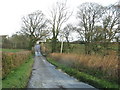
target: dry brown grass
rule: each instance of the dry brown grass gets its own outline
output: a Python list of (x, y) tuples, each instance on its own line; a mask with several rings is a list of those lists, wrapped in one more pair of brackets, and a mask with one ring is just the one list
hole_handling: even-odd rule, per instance
[(106, 74), (108, 79), (108, 77), (113, 78), (118, 78), (118, 61), (119, 63), (117, 55), (113, 54), (107, 56), (93, 55), (89, 55), (79, 54), (81, 55), (75, 54), (63, 54), (57, 53), (53, 53), (49, 55), (51, 56), (51, 57), (63, 64), (64, 64), (74, 67), (78, 69), (84, 67), (89, 69), (93, 69), (95, 71), (100, 71)]

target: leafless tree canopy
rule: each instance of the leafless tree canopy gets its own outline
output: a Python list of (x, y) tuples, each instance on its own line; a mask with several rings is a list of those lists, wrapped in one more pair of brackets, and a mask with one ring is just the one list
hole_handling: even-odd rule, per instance
[(86, 41), (90, 42), (92, 38), (93, 37), (89, 37), (93, 35), (94, 35), (93, 31), (95, 27), (96, 24), (101, 22), (100, 21), (100, 20), (104, 12), (104, 10), (102, 6), (96, 3), (84, 3), (78, 7), (79, 11), (78, 9), (77, 16), (79, 20), (79, 23), (80, 27), (77, 31), (80, 33), (78, 34), (84, 34), (85, 41)]
[(88, 42), (92, 42), (93, 39), (94, 41), (95, 35), (99, 35), (97, 34), (95, 34), (99, 32), (98, 27), (100, 27), (102, 31), (101, 30), (101, 34), (104, 34), (104, 39), (108, 39), (108, 41), (112, 41), (115, 37), (116, 33), (118, 33), (118, 27), (117, 29), (118, 21), (118, 16), (117, 16), (118, 14), (117, 9), (119, 9), (115, 7), (117, 6), (112, 5), (105, 7), (102, 6), (96, 3), (83, 3), (83, 4), (79, 6), (77, 16), (79, 20), (79, 29), (78, 27), (77, 31), (83, 39), (84, 38), (86, 39), (84, 40)]
[(116, 34), (120, 32), (119, 31), (117, 27), (118, 23), (118, 18), (117, 13), (118, 15), (117, 8), (113, 5), (109, 5), (111, 6), (104, 7), (96, 3), (84, 3), (78, 7), (77, 17), (79, 20), (79, 28), (76, 29), (77, 33), (78, 32), (82, 39), (83, 40), (86, 42), (86, 46), (85, 44), (86, 50), (87, 52), (85, 53), (90, 53), (92, 49), (93, 51), (95, 48), (97, 52), (98, 48), (97, 44), (96, 46), (93, 44), (92, 46), (92, 43), (97, 43), (101, 42), (104, 43), (104, 48), (107, 48), (109, 44), (107, 43), (109, 43), (115, 39), (116, 38)]
[(108, 40), (106, 41), (110, 41), (109, 42), (113, 40), (118, 32), (119, 34), (120, 32), (117, 27), (118, 27), (118, 22), (119, 16), (118, 18), (118, 13), (120, 13), (120, 12), (116, 12), (118, 11), (118, 8), (116, 6), (112, 5), (111, 5), (107, 7), (106, 7), (104, 16), (102, 20), (102, 25), (104, 32), (104, 38)]
[(35, 11), (37, 12), (34, 12), (30, 14), (25, 17), (22, 18), (23, 23), (22, 28), (22, 32), (30, 37), (31, 43), (34, 43), (38, 40), (40, 40), (47, 36), (48, 32), (47, 28), (47, 24), (48, 20), (46, 19), (44, 14), (40, 11)]
[(67, 42), (69, 42), (70, 33), (73, 32), (73, 25), (72, 24), (68, 24), (64, 27), (63, 31), (64, 37), (65, 37)]
[(27, 15), (29, 16), (23, 17), (22, 21), (23, 19), (23, 22), (22, 31), (27, 34), (31, 36), (33, 36), (37, 38), (42, 38), (40, 37), (44, 36), (46, 31), (45, 30), (47, 26), (46, 27), (47, 22), (47, 18), (46, 20), (44, 14), (40, 11), (36, 11), (38, 12), (32, 12), (34, 13)]
[(56, 48), (56, 46), (57, 38), (61, 30), (61, 27), (63, 24), (64, 23), (68, 20), (72, 13), (67, 9), (66, 2), (65, 3), (61, 2), (57, 2), (55, 6), (52, 8), (51, 13), (51, 17), (50, 22), (52, 30), (52, 36), (53, 34), (52, 41), (52, 52), (54, 52)]
[(61, 28), (62, 24), (66, 22), (68, 20), (72, 13), (69, 11), (68, 10), (66, 6), (66, 1), (65, 3), (59, 2), (57, 2), (55, 6), (55, 7), (52, 8), (51, 13), (51, 17), (50, 22), (52, 26), (53, 37), (54, 36), (56, 36), (57, 37)]

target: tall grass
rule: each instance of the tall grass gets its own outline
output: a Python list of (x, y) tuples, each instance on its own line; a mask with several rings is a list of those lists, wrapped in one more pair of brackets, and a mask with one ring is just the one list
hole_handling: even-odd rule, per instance
[(58, 68), (62, 69), (62, 70), (71, 76), (75, 77), (76, 78), (80, 81), (87, 83), (95, 87), (96, 88), (100, 89), (100, 90), (104, 89), (108, 88), (106, 89), (110, 89), (114, 90), (115, 88), (115, 90), (119, 88), (120, 87), (118, 83), (116, 84), (117, 83), (106, 81), (108, 80), (101, 79), (92, 75), (90, 75), (87, 73), (81, 72), (78, 70), (72, 67), (61, 64), (56, 61), (55, 60), (48, 57), (47, 56), (47, 60)]
[(60, 63), (73, 67), (79, 70), (80, 71), (81, 71), (91, 74), (95, 76), (109, 80), (114, 81), (116, 82), (118, 79), (118, 57), (115, 55), (102, 56), (98, 55), (89, 55), (79, 54), (81, 55), (75, 54), (63, 54), (57, 53), (53, 53), (49, 55), (51, 56), (50, 57), (54, 59)]

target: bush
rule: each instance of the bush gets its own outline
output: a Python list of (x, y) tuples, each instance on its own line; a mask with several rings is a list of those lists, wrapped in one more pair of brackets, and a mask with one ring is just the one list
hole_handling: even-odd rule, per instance
[(12, 69), (14, 69), (22, 64), (27, 60), (28, 60), (31, 55), (31, 52), (29, 51), (23, 51), (14, 53), (10, 52), (2, 52), (2, 78), (5, 78), (6, 75), (11, 72)]

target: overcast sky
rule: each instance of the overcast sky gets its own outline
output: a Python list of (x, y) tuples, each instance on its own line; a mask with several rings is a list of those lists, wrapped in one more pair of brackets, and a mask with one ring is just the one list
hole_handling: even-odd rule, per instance
[[(10, 35), (10, 36), (15, 33), (15, 32), (20, 31), (21, 23), (21, 18), (26, 15), (37, 10), (42, 10), (43, 12), (47, 17), (48, 14), (47, 13), (49, 12), (49, 8), (51, 8), (54, 3), (58, 1), (62, 1), (60, 0), (0, 0), (0, 35)], [(72, 21), (74, 20), (76, 16), (75, 15), (77, 7), (81, 4), (85, 2), (95, 2), (100, 4), (104, 6), (108, 6), (107, 5), (116, 3), (119, 0), (67, 0), (67, 3), (71, 10), (74, 10), (74, 14), (73, 15), (69, 21), (71, 20)]]

